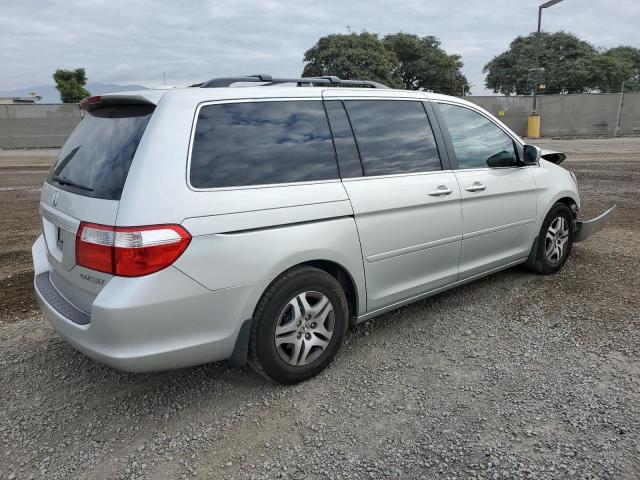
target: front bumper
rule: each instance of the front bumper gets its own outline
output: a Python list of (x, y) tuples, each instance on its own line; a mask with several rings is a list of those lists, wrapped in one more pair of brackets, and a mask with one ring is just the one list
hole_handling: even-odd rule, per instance
[(579, 221), (577, 223), (576, 233), (574, 237), (574, 242), (580, 242), (584, 241), (592, 235), (602, 229), (610, 219), (613, 214), (617, 209), (617, 205), (614, 206), (602, 214), (591, 220), (583, 222)]
[(104, 287), (95, 299), (88, 317), (76, 318), (71, 314), (79, 311), (56, 290), (49, 277), (51, 267), (46, 259), (46, 246), (40, 237), (32, 248), (35, 270), (34, 287), (43, 315), (70, 344), (91, 358), (117, 369), (138, 372), (174, 369), (226, 359), (231, 357), (241, 326), (251, 285), (211, 292), (174, 267), (144, 277), (132, 278), (113, 277)]

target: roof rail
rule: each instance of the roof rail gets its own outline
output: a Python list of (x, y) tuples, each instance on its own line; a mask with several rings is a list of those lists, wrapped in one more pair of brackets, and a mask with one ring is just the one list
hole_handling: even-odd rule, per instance
[(235, 83), (265, 83), (269, 85), (288, 83), (295, 83), (299, 86), (325, 85), (342, 86), (367, 87), (372, 88), (383, 88), (388, 89), (389, 87), (383, 84), (377, 82), (364, 80), (344, 80), (334, 76), (309, 77), (293, 78), (274, 78), (270, 75), (264, 74), (256, 74), (239, 77), (224, 77), (212, 79), (199, 84), (192, 85), (192, 87), (209, 88), (228, 87)]

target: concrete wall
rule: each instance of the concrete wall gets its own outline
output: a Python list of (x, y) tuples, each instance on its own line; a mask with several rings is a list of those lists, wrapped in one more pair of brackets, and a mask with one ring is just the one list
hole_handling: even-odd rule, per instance
[[(577, 95), (544, 95), (538, 97), (538, 112), (541, 117), (541, 136), (570, 136), (615, 135), (620, 94), (579, 94)], [(467, 96), (466, 99), (488, 110), (521, 136), (525, 136), (527, 131), (527, 118), (532, 110), (532, 96)], [(620, 134), (625, 135), (640, 134), (640, 93), (626, 93), (624, 97), (624, 103), (620, 125)]]
[(81, 119), (81, 111), (77, 104), (37, 104), (33, 105), (13, 104), (11, 105), (0, 105), (0, 148), (8, 149), (15, 148), (60, 147)]
[[(76, 104), (40, 104), (32, 105), (14, 104), (12, 105), (0, 105), (0, 149), (18, 148), (60, 147), (81, 119), (81, 111)], [(548, 95), (538, 97), (538, 109), (541, 116), (541, 136), (570, 136), (615, 135), (618, 106), (620, 98), (619, 94), (585, 94), (583, 95)], [(520, 135), (526, 136), (527, 118), (532, 108), (532, 96), (467, 96), (466, 99), (490, 111)], [(624, 106), (621, 118), (621, 135), (640, 134), (640, 93), (624, 95)]]

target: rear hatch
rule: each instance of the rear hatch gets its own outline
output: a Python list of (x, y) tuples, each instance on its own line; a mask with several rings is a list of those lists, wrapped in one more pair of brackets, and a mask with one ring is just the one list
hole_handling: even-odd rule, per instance
[(49, 173), (42, 191), (40, 207), (44, 235), (52, 268), (50, 279), (55, 288), (72, 303), (89, 314), (93, 300), (112, 276), (76, 265), (76, 234), (81, 221), (105, 225), (115, 225), (120, 198), (137, 149), (155, 107), (150, 103), (120, 98), (114, 103), (94, 97), (93, 102), (87, 106), (82, 120), (63, 146), (56, 162)]

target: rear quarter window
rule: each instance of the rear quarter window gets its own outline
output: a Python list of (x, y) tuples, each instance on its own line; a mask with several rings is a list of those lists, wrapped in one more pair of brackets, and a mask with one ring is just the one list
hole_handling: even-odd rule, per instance
[(151, 105), (118, 105), (99, 108), (86, 112), (85, 117), (68, 138), (47, 178), (47, 182), (60, 188), (78, 194), (91, 197), (112, 200), (119, 200), (133, 159), (141, 139), (155, 107)]
[(270, 101), (207, 105), (200, 109), (196, 123), (191, 156), (189, 177), (191, 185), (196, 188), (211, 188), (258, 185), (337, 179), (339, 175), (333, 144), (324, 109), (321, 101)]

